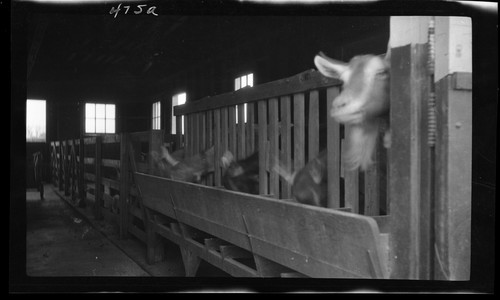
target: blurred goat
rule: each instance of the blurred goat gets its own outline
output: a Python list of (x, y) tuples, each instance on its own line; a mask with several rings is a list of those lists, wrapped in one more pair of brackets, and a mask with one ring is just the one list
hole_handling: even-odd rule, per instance
[(331, 107), (330, 116), (340, 123), (351, 125), (350, 134), (347, 138), (348, 146), (345, 156), (348, 168), (365, 170), (373, 163), (372, 158), (377, 142), (379, 128), (385, 129), (384, 144), (386, 148), (390, 147), (390, 133), (388, 123), (390, 100), (389, 82), (390, 58), (390, 45), (385, 57), (373, 55), (362, 55), (353, 57), (348, 64), (328, 57), (321, 52), (314, 58), (314, 62), (319, 71), (325, 76), (339, 79), (343, 81), (343, 90), (335, 99), (327, 99), (333, 102)]

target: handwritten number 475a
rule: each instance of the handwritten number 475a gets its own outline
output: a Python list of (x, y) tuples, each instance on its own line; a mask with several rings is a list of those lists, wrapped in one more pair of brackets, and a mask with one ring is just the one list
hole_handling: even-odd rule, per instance
[[(143, 4), (141, 5), (136, 5), (136, 10), (132, 10), (134, 14), (140, 14), (144, 12), (147, 5)], [(118, 14), (121, 10), (122, 9), (121, 5), (123, 5), (120, 3), (117, 8), (113, 7), (111, 9), (109, 13), (110, 14), (114, 14), (114, 18), (116, 18)], [(156, 6), (150, 6), (146, 11), (147, 14), (151, 14), (155, 16), (159, 16), (155, 12)], [(129, 10), (130, 10), (131, 6), (123, 6), (124, 12), (122, 13), (127, 14), (128, 14)]]

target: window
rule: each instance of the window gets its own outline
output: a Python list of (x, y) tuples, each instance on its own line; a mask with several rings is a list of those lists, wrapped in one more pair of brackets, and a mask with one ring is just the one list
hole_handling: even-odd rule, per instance
[[(176, 134), (176, 118), (174, 115), (174, 111), (173, 107), (179, 105), (185, 104), (186, 100), (186, 93), (180, 93), (175, 95), (174, 95), (172, 99), (172, 124), (171, 128), (172, 128), (171, 132), (172, 134)], [(181, 123), (182, 125), (181, 130), (181, 134), (184, 134), (184, 116), (182, 116)]]
[(46, 100), (38, 100), (28, 99), (26, 106), (26, 142), (46, 142)]
[[(239, 77), (235, 79), (235, 91), (246, 86), (248, 86), (252, 87), (253, 85), (253, 73), (251, 73), (246, 75)], [(244, 121), (246, 124), (247, 120), (247, 105), (245, 102), (244, 107)], [(238, 107), (236, 107), (236, 122), (238, 125)]]
[(85, 133), (115, 133), (115, 104), (109, 104), (86, 103), (85, 108)]
[(152, 129), (155, 130), (160, 130), (161, 128), (161, 102), (159, 101), (152, 104)]

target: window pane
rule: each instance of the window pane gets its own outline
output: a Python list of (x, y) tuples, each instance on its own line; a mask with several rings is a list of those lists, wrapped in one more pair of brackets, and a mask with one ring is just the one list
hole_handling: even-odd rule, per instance
[(86, 118), (95, 118), (95, 104), (91, 103), (86, 103), (85, 110), (85, 114)]
[(236, 78), (235, 81), (235, 90), (237, 90), (241, 88), (240, 82), (240, 78)]
[(109, 119), (105, 121), (106, 125), (106, 133), (115, 133), (115, 120), (113, 119)]
[(186, 93), (182, 93), (178, 95), (178, 105), (181, 105), (186, 103)]
[(253, 86), (253, 73), (252, 73), (248, 75), (247, 84), (249, 86)]
[(104, 119), (105, 117), (105, 111), (106, 105), (104, 104), (96, 104), (96, 113), (95, 117)]
[(244, 123), (247, 123), (247, 103), (245, 103), (244, 106)]
[[(171, 128), (171, 134), (176, 134), (176, 116), (174, 116), (174, 112), (173, 107), (179, 105), (181, 105), (186, 103), (186, 97), (187, 99), (186, 93), (179, 93), (181, 94), (177, 94), (172, 97), (172, 115), (171, 121), (172, 119)], [(182, 124), (182, 133), (184, 132), (183, 129), (184, 128)]]
[(241, 86), (242, 88), (246, 86), (247, 86), (247, 78), (246, 76), (242, 76), (241, 79)]
[(115, 119), (115, 105), (113, 104), (106, 104), (106, 118), (109, 119)]
[(29, 100), (28, 98), (26, 109), (26, 140), (34, 142), (46, 142), (46, 100)]
[(85, 132), (88, 133), (95, 133), (95, 119), (91, 119), (87, 118), (85, 121)]
[(95, 132), (98, 133), (104, 133), (105, 131), (105, 119), (96, 119)]

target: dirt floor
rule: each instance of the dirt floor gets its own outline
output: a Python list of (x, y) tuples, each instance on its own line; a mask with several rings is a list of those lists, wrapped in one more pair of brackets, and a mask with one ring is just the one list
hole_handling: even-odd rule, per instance
[[(72, 205), (72, 201), (51, 184), (45, 184), (44, 200), (40, 200), (39, 192), (33, 189), (26, 192), (27, 209), (26, 256), (26, 272), (28, 276), (137, 276), (141, 277), (154, 276), (171, 276), (180, 277), (184, 276), (184, 270), (178, 246), (165, 240), (165, 260), (151, 265), (146, 262), (146, 248), (144, 244), (132, 236), (125, 239), (120, 239), (117, 227), (104, 221), (95, 220), (90, 207), (82, 208)], [(206, 263), (201, 263), (197, 276), (205, 277), (227, 277), (227, 274)]]

